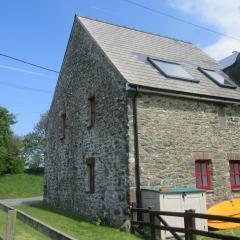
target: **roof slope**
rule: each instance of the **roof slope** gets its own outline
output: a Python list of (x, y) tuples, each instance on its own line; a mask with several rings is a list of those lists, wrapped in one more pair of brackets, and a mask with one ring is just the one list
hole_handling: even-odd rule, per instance
[[(217, 69), (221, 69), (221, 65), (211, 58), (200, 49), (190, 43), (185, 42), (161, 36), (111, 24), (82, 17), (77, 17), (96, 41), (119, 71), (129, 83), (173, 91), (179, 91), (185, 93), (200, 94), (215, 97), (219, 97), (240, 100), (239, 86), (237, 89), (231, 89), (220, 87), (203, 74), (196, 68), (200, 67), (216, 70)], [(200, 81), (199, 83), (178, 80), (167, 78), (151, 65), (147, 59), (149, 57), (181, 63), (182, 66), (196, 79)]]
[(219, 62), (222, 66), (222, 69), (225, 69), (233, 65), (233, 63), (234, 65), (240, 55), (240, 52), (235, 51), (234, 53), (229, 56), (225, 58), (220, 60)]

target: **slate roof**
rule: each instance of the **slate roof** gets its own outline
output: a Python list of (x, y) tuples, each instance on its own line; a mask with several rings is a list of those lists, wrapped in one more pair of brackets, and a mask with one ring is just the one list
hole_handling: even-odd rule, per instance
[[(198, 94), (213, 97), (240, 100), (240, 91), (238, 86), (237, 89), (232, 89), (221, 87), (216, 84), (196, 68), (201, 67), (216, 70), (220, 70), (222, 66), (216, 61), (210, 57), (200, 49), (191, 43), (173, 39), (166, 37), (133, 29), (100, 21), (78, 16), (77, 17), (91, 35), (123, 76), (128, 82), (128, 83), (155, 88), (168, 91), (175, 91), (183, 93)], [(196, 79), (200, 81), (199, 83), (185, 81), (167, 78), (151, 65), (146, 57), (150, 57), (179, 63)]]
[(235, 63), (240, 56), (240, 52), (235, 51), (234, 53), (229, 56), (219, 61), (219, 62), (222, 66), (222, 69), (225, 69), (233, 65), (234, 63), (235, 65)]

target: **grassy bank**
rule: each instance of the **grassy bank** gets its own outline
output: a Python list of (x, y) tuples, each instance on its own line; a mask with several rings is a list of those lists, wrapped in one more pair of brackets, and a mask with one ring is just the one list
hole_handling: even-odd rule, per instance
[(72, 236), (79, 240), (100, 240), (104, 239), (119, 240), (136, 240), (140, 238), (130, 234), (123, 232), (121, 232), (117, 229), (109, 227), (103, 226), (98, 226), (95, 224), (78, 218), (73, 216), (72, 215), (60, 210), (52, 208), (46, 205), (36, 205), (32, 206), (17, 206), (16, 208), (21, 210), (30, 215), (50, 225), (55, 228)]
[[(39, 232), (35, 230), (31, 227), (25, 224), (18, 220), (17, 219), (16, 226), (16, 233), (15, 240), (25, 240), (29, 239), (34, 240), (49, 240), (51, 239), (47, 237)], [(0, 211), (0, 236), (3, 237), (6, 231), (6, 227), (7, 213)]]
[(25, 198), (30, 197), (41, 196), (43, 193), (43, 175), (34, 175), (28, 174), (22, 173), (24, 174), (7, 175), (1, 176), (0, 179), (0, 199), (19, 198)]

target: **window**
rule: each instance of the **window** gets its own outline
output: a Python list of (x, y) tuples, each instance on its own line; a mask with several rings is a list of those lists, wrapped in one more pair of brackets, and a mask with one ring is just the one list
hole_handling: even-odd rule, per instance
[(196, 187), (199, 188), (206, 189), (210, 189), (211, 187), (211, 179), (210, 162), (209, 160), (199, 160), (195, 162), (195, 169), (196, 183)]
[(95, 163), (94, 158), (91, 158), (87, 160), (87, 164), (88, 178), (88, 189), (89, 193), (93, 193), (95, 189), (94, 171), (94, 169)]
[(64, 139), (65, 137), (66, 122), (66, 112), (63, 112), (61, 115), (61, 130), (59, 131), (61, 131), (60, 135), (60, 139)]
[(94, 125), (95, 121), (95, 95), (91, 95), (88, 99), (88, 106), (89, 110), (88, 108), (89, 114), (89, 125), (90, 127)]
[(161, 73), (165, 76), (167, 77), (190, 81), (199, 82), (199, 81), (194, 79), (192, 75), (187, 72), (180, 64), (154, 59), (148, 57), (148, 61)]
[(232, 189), (236, 189), (240, 188), (240, 161), (238, 160), (231, 160), (230, 162), (229, 160), (230, 170), (230, 175), (231, 187)]
[(233, 83), (231, 81), (227, 76), (224, 76), (216, 71), (215, 70), (211, 70), (202, 68), (199, 67), (198, 69), (205, 75), (217, 84), (222, 87), (232, 88), (236, 88), (236, 85)]

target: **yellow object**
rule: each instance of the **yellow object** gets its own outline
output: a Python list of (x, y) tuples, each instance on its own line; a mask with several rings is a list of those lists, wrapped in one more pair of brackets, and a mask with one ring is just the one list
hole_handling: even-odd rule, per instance
[[(233, 199), (226, 201), (224, 201), (210, 207), (207, 211), (208, 214), (219, 215), (230, 217), (235, 217), (240, 218), (240, 198), (235, 198), (237, 199)], [(220, 229), (227, 229), (240, 227), (240, 223), (225, 222), (213, 220), (208, 220), (208, 226), (213, 228)]]

